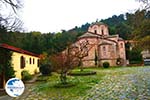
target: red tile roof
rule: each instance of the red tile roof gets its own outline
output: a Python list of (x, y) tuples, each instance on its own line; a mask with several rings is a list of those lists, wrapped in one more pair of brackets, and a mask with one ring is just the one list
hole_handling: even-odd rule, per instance
[(3, 48), (16, 52), (29, 55), (37, 57), (39, 57), (39, 55), (33, 53), (22, 49), (20, 48), (15, 47), (4, 43), (2, 43), (1, 45), (0, 43), (0, 47)]

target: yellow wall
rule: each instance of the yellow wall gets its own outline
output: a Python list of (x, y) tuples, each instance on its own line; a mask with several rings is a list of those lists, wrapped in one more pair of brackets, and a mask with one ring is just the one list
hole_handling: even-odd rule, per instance
[[(15, 71), (17, 71), (15, 73), (16, 77), (21, 79), (21, 72), (24, 70), (28, 70), (30, 74), (35, 74), (35, 70), (37, 72), (39, 72), (38, 61), (39, 58), (37, 57), (25, 54), (17, 53), (18, 52), (13, 52), (12, 59), (12, 66), (13, 66)], [(22, 69), (21, 70), (20, 63), (21, 63), (20, 59), (22, 55), (25, 59), (25, 67)], [(30, 65), (30, 59), (31, 57), (31, 62), (32, 62)], [(33, 58), (34, 60), (34, 65), (33, 62)]]

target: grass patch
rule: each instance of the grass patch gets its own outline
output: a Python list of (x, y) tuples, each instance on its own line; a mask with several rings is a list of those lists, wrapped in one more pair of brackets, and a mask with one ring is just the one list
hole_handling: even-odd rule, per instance
[(45, 76), (41, 75), (37, 77), (36, 81), (46, 81), (51, 77), (49, 76)]
[(54, 87), (59, 88), (68, 88), (76, 85), (76, 84), (72, 82), (68, 82), (64, 84), (60, 82), (60, 83), (55, 84)]
[(51, 76), (41, 76), (40, 78), (46, 79), (44, 78), (46, 77), (47, 81), (46, 82), (42, 81), (44, 82), (41, 81), (37, 83), (36, 84), (33, 90), (34, 92), (41, 93), (41, 97), (42, 95), (43, 97), (42, 93), (43, 94), (47, 97), (52, 98), (52, 97), (57, 100), (58, 98), (59, 100), (59, 96), (57, 95), (60, 95), (62, 99), (69, 100), (72, 98), (76, 99), (75, 100), (79, 97), (81, 97), (85, 95), (86, 95), (87, 91), (91, 89), (92, 87), (93, 86), (99, 83), (99, 82), (103, 76), (104, 75), (98, 74), (98, 77), (97, 75), (85, 76), (68, 76), (67, 78), (68, 83), (72, 83), (68, 85), (73, 85), (75, 86), (71, 86), (68, 88), (55, 88), (58, 87), (56, 86), (61, 87), (59, 76), (59, 74), (55, 73), (54, 74), (53, 72)]

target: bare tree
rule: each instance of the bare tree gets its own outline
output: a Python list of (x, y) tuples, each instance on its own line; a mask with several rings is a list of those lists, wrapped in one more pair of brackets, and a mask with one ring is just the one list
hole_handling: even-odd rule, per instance
[(150, 0), (137, 0), (135, 1), (142, 2), (143, 3), (142, 7), (144, 8), (142, 9), (150, 10)]
[(9, 31), (21, 31), (22, 30), (23, 32), (23, 22), (18, 18), (14, 18), (14, 20), (10, 21), (9, 20), (8, 26), (6, 26)]
[(22, 30), (23, 23), (22, 22), (19, 18), (18, 15), (17, 11), (23, 6), (23, 1), (21, 0), (0, 0), (0, 25), (5, 27), (8, 31), (18, 31)]
[(67, 49), (67, 50), (64, 51), (55, 55), (51, 56), (50, 59), (53, 67), (58, 68), (56, 69), (61, 71), (59, 72), (60, 74), (60, 79), (62, 84), (66, 84), (67, 82), (67, 75), (68, 71), (76, 66), (77, 66), (77, 60), (75, 56), (74, 55), (73, 51), (74, 47), (73, 49), (70, 45)]
[(66, 50), (62, 52), (55, 55), (52, 55), (50, 58), (50, 60), (52, 64), (52, 66), (58, 70), (60, 70), (60, 77), (61, 81), (63, 84), (67, 83), (67, 76), (66, 78), (68, 71), (69, 73), (69, 69), (70, 70), (79, 65), (80, 65), (81, 71), (83, 71), (83, 66), (82, 61), (84, 57), (88, 56), (88, 53), (91, 47), (93, 47), (89, 44), (88, 40), (83, 40), (81, 41), (80, 41), (74, 44), (68, 46)]
[(17, 9), (19, 9), (23, 6), (22, 1), (23, 0), (0, 0), (0, 3), (1, 5), (5, 5), (5, 7), (11, 7), (15, 14), (16, 12), (17, 14)]
[(79, 66), (82, 72), (83, 70), (83, 61), (82, 61), (84, 57), (88, 56), (88, 53), (91, 47), (91, 46), (88, 41), (89, 40), (82, 40), (84, 41), (80, 41), (76, 44), (73, 44), (72, 46), (74, 49), (73, 50), (75, 58), (76, 56), (79, 60)]
[(8, 16), (4, 18), (5, 17), (0, 16), (0, 25), (5, 27), (7, 30), (8, 31), (19, 31), (23, 30), (23, 23), (19, 18), (12, 16)]

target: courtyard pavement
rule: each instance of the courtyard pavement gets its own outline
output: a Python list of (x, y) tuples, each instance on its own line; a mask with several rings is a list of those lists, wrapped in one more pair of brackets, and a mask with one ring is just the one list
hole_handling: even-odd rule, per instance
[(117, 75), (118, 71), (116, 73), (114, 72), (109, 75), (106, 75), (100, 83), (96, 85), (89, 91), (88, 90), (88, 94), (83, 97), (79, 98), (79, 100), (150, 100), (150, 67), (145, 67), (141, 68), (125, 68), (124, 70), (120, 69), (120, 71), (125, 71), (120, 73), (122, 73), (122, 75), (118, 74)]
[[(105, 73), (106, 74), (100, 82), (94, 86), (93, 87), (91, 90), (87, 91), (87, 95), (80, 97), (77, 99), (74, 100), (150, 100), (150, 66), (146, 66), (148, 67), (141, 67), (125, 68), (120, 68), (116, 70), (97, 70), (101, 73)], [(32, 85), (34, 84), (27, 84), (26, 87), (26, 89), (23, 95), (17, 98), (12, 99), (11, 97), (3, 99), (0, 98), (0, 100), (58, 100), (52, 97), (50, 98), (45, 96), (47, 95), (40, 93), (36, 93), (33, 91), (32, 90)], [(64, 100), (63, 98), (59, 98), (59, 100)]]

